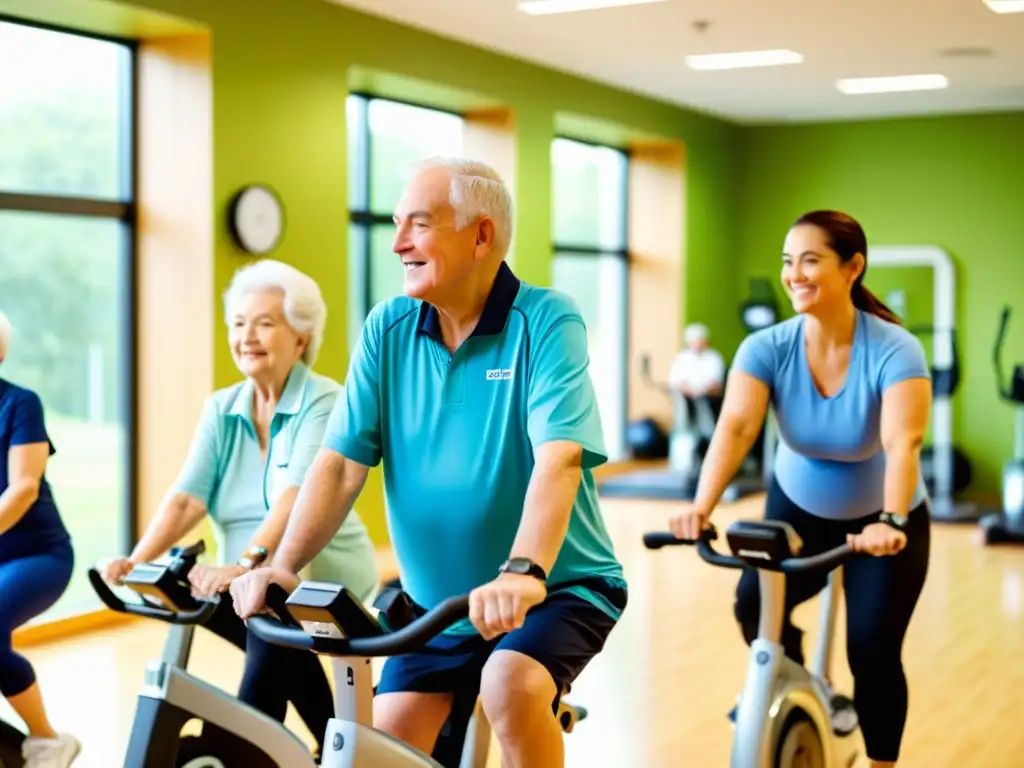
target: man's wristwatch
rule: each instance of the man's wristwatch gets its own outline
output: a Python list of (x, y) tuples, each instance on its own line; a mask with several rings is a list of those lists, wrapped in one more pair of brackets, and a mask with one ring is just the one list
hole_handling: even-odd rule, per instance
[(906, 516), (899, 515), (891, 512), (883, 511), (879, 516), (879, 521), (888, 525), (902, 532), (906, 531), (908, 519)]
[(533, 576), (546, 584), (547, 579), (547, 575), (544, 569), (533, 561), (528, 558), (520, 557), (513, 557), (505, 561), (499, 568), (499, 573), (509, 573)]
[(262, 564), (266, 559), (268, 555), (267, 549), (261, 546), (255, 546), (247, 549), (237, 561), (237, 565), (248, 571), (250, 571)]

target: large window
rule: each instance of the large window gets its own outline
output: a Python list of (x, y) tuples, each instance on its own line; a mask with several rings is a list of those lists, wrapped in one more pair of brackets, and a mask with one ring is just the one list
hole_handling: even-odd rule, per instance
[(462, 152), (464, 121), (459, 115), (420, 106), (353, 93), (347, 100), (350, 219), (349, 275), (350, 281), (350, 340), (357, 340), (365, 317), (374, 305), (401, 292), (404, 278), (399, 259), (390, 251), (395, 231), (392, 217), (413, 163), (435, 155), (456, 156)]
[(595, 388), (610, 460), (620, 460), (626, 457), (625, 434), (627, 415), (628, 252), (627, 245), (627, 201), (628, 157), (621, 149), (588, 144), (564, 138), (556, 138), (552, 145), (553, 213), (554, 260), (552, 270), (553, 286), (571, 295), (578, 304), (588, 330), (590, 369)]
[(0, 219), (0, 306), (15, 329), (10, 350), (0, 367), (2, 378), (36, 391), (44, 404), (48, 430), (57, 451), (47, 465), (47, 477), (77, 553), (73, 580), (61, 600), (36, 621), (45, 621), (93, 610), (100, 605), (87, 580), (86, 568), (100, 558), (125, 552), (134, 538), (134, 345), (133, 236), (134, 56), (130, 44), (0, 20)]

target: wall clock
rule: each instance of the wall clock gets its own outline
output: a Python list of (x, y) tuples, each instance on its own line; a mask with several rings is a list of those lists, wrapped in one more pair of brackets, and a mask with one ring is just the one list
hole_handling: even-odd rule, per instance
[(270, 252), (278, 246), (282, 237), (284, 228), (284, 211), (282, 202), (275, 192), (266, 185), (252, 184), (244, 187), (232, 198), (228, 210), (228, 222), (232, 237), (240, 248), (249, 253), (262, 255)]

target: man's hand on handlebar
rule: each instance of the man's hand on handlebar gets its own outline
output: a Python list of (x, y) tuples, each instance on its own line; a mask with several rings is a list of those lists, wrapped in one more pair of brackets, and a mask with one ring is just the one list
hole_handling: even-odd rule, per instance
[(485, 640), (490, 640), (520, 627), (524, 623), (526, 614), (533, 607), (543, 602), (547, 595), (546, 585), (534, 576), (506, 573), (472, 591), (469, 596), (469, 617), (473, 625)]
[(201, 564), (195, 564), (189, 572), (188, 580), (192, 586), (193, 596), (197, 598), (206, 598), (213, 597), (228, 590), (233, 581), (246, 573), (245, 569), (238, 565), (217, 566)]
[(703, 530), (707, 525), (710, 513), (705, 511), (697, 505), (692, 503), (685, 503), (682, 510), (670, 516), (668, 528), (677, 538), (690, 541), (697, 540)]
[(96, 567), (106, 582), (111, 585), (118, 586), (122, 584), (124, 579), (134, 568), (134, 564), (130, 559), (121, 557), (109, 559), (98, 562)]
[(867, 525), (859, 534), (848, 534), (847, 543), (857, 552), (869, 554), (875, 556), (895, 555), (905, 547), (907, 541), (906, 534), (885, 523), (878, 522)]
[(230, 586), (230, 593), (236, 614), (244, 620), (268, 610), (265, 602), (268, 586), (272, 583), (276, 583), (285, 589), (289, 594), (297, 589), (302, 581), (298, 576), (283, 569), (266, 566), (257, 568), (233, 580)]

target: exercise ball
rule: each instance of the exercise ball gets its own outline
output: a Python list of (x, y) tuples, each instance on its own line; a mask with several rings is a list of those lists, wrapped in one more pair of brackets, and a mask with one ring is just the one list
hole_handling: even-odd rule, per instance
[[(953, 494), (961, 493), (969, 487), (973, 477), (973, 467), (967, 455), (954, 445), (953, 454)], [(933, 449), (930, 445), (921, 450), (921, 471), (928, 493), (933, 495), (935, 491), (934, 456)]]
[(668, 437), (655, 420), (649, 418), (632, 421), (627, 425), (626, 434), (626, 446), (631, 457), (635, 459), (660, 459), (668, 457), (669, 449)]

